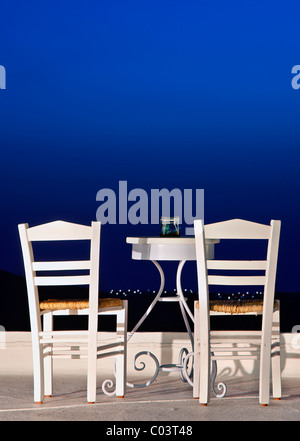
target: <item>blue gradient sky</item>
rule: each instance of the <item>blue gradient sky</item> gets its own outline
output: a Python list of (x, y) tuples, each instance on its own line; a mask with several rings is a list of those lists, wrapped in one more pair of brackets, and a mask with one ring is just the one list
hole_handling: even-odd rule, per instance
[[(148, 191), (152, 188), (203, 188), (205, 192), (205, 219), (206, 223), (238, 217), (267, 223), (272, 219), (282, 219), (282, 227), (277, 286), (278, 291), (299, 291), (299, 237), (300, 91), (291, 87), (291, 68), (300, 62), (299, 1), (188, 1), (59, 1), (43, 2), (35, 0), (5, 2), (1, 7), (0, 30), (0, 64), (6, 66), (7, 90), (0, 90), (1, 204), (1, 238), (0, 269), (22, 274), (23, 270), (17, 228), (18, 223), (27, 221), (31, 225), (56, 219), (87, 223), (95, 219), (97, 207), (96, 192), (103, 187), (117, 189), (120, 180), (128, 180), (128, 190), (138, 187)], [(143, 283), (156, 289), (158, 283), (147, 263), (131, 262), (129, 245), (125, 243), (126, 235), (156, 234), (156, 227), (107, 225), (102, 229), (102, 289), (140, 287)], [(136, 270), (140, 271), (144, 264), (145, 274), (135, 279)]]

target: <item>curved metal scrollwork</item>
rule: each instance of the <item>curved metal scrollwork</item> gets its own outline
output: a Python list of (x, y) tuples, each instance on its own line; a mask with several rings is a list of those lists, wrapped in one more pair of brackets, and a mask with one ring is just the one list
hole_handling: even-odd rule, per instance
[(179, 371), (179, 375), (181, 379), (184, 382), (188, 382), (187, 377), (189, 377), (189, 373), (188, 375), (187, 370), (185, 372), (183, 369), (185, 358), (188, 354), (188, 350), (186, 348), (182, 348), (179, 353), (178, 360), (178, 365), (176, 365), (182, 369)]
[(102, 390), (105, 395), (110, 396), (114, 396), (116, 394), (116, 390), (111, 391), (106, 390), (106, 387), (111, 388), (115, 385), (114, 384), (112, 380), (108, 379), (102, 383)]
[(145, 362), (140, 362), (141, 366), (139, 368), (136, 364), (137, 359), (141, 356), (144, 355), (149, 356), (154, 360), (156, 368), (155, 372), (152, 378), (145, 383), (138, 384), (128, 383), (127, 381), (127, 386), (133, 388), (141, 388), (146, 387), (150, 385), (154, 382), (157, 377), (160, 370), (160, 367), (159, 362), (156, 356), (152, 353), (148, 351), (141, 351), (135, 355), (134, 362), (134, 366), (135, 370), (140, 371), (144, 370), (146, 366)]
[(194, 357), (194, 352), (190, 352), (186, 354), (186, 356), (183, 361), (182, 373), (180, 373), (180, 375), (184, 374), (185, 380), (186, 381), (192, 386), (193, 386), (193, 380), (192, 382), (193, 376), (193, 364), (194, 362), (192, 360), (192, 367), (189, 374), (188, 369), (188, 365), (190, 357)]
[[(159, 362), (156, 356), (152, 353), (148, 351), (141, 351), (135, 355), (134, 362), (134, 366), (135, 370), (139, 371), (143, 371), (144, 370), (146, 366), (145, 362), (141, 361), (140, 362), (140, 366), (137, 366), (137, 359), (143, 355), (150, 356), (155, 363), (155, 372), (151, 379), (149, 380), (145, 383), (141, 383), (135, 384), (127, 382), (127, 386), (133, 388), (141, 388), (146, 387), (150, 385), (154, 382), (158, 375), (161, 369), (160, 368)], [(110, 391), (106, 388), (111, 388), (114, 386), (114, 382), (110, 379), (106, 379), (102, 384), (102, 390), (105, 395), (109, 396), (113, 396), (116, 394), (116, 390)], [(116, 376), (116, 372), (114, 372), (115, 374)]]
[(213, 360), (212, 363), (211, 382), (212, 391), (217, 398), (222, 398), (226, 395), (227, 389), (227, 388), (225, 384), (226, 383), (220, 382), (217, 384), (217, 389), (222, 392), (219, 394), (217, 393), (214, 385), (216, 376), (217, 374), (217, 364), (216, 360)]
[[(226, 383), (220, 382), (215, 386), (215, 381), (217, 374), (217, 363), (214, 359), (212, 362), (211, 381), (211, 385), (212, 391), (216, 398), (222, 398), (226, 395), (227, 389), (227, 388), (225, 384)], [(194, 356), (194, 352), (191, 352), (187, 353), (186, 351), (186, 356), (183, 360), (182, 373), (180, 371), (180, 376), (184, 375), (185, 381), (189, 381), (188, 382), (192, 387), (193, 385), (193, 367), (194, 359), (192, 362), (192, 370), (189, 374), (188, 371), (188, 363), (190, 358)], [(217, 390), (221, 392), (222, 393), (218, 393)]]

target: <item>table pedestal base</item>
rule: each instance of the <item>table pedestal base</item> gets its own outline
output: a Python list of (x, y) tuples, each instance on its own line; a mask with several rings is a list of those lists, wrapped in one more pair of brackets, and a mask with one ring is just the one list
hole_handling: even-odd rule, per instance
[[(152, 260), (152, 261), (159, 271), (161, 282), (159, 290), (156, 296), (144, 314), (130, 333), (128, 333), (128, 342), (137, 330), (148, 316), (158, 301), (167, 302), (178, 302), (180, 307), (187, 331), (191, 342), (192, 352), (188, 352), (187, 348), (182, 348), (179, 355), (177, 364), (169, 364), (161, 365), (155, 355), (149, 351), (142, 351), (135, 355), (134, 362), (134, 366), (137, 371), (141, 371), (145, 369), (146, 365), (142, 361), (140, 366), (135, 365), (140, 356), (149, 356), (155, 362), (155, 372), (151, 379), (144, 383), (132, 384), (134, 383), (127, 382), (127, 386), (133, 388), (141, 388), (150, 386), (155, 380), (161, 371), (177, 371), (182, 381), (187, 382), (193, 387), (193, 362), (190, 364), (190, 358), (194, 355), (193, 351), (194, 345), (193, 336), (188, 319), (188, 315), (194, 323), (194, 318), (186, 302), (186, 300), (183, 294), (181, 284), (181, 275), (185, 260), (180, 261), (177, 268), (176, 281), (177, 295), (172, 297), (163, 297), (162, 295), (165, 284), (165, 278), (164, 273), (160, 265), (157, 261)], [(224, 383), (219, 383), (217, 386), (218, 390), (222, 390), (221, 395), (217, 393), (214, 386), (215, 380), (217, 373), (217, 366), (216, 361), (213, 361), (212, 366), (212, 391), (216, 397), (223, 397), (226, 393), (226, 387)]]
[[(193, 348), (193, 335), (188, 320), (187, 313), (194, 322), (193, 316), (186, 302), (181, 287), (181, 274), (185, 261), (180, 261), (178, 266), (176, 279), (177, 295), (172, 297), (163, 297), (162, 295), (165, 285), (165, 278), (164, 273), (159, 263), (153, 260), (152, 261), (159, 271), (161, 282), (159, 290), (156, 296), (144, 314), (130, 333), (128, 333), (128, 342), (137, 330), (148, 316), (158, 301), (165, 302), (178, 302), (180, 307), (187, 331)], [(178, 371), (182, 381), (188, 381), (186, 377), (187, 375), (192, 378), (192, 370), (189, 375), (186, 368), (186, 372), (183, 371), (184, 367), (184, 356), (188, 354), (188, 350), (184, 348), (179, 352), (178, 364), (170, 364), (160, 365), (156, 356), (148, 351), (139, 352), (134, 359), (134, 366), (136, 370), (141, 371), (145, 369), (145, 363), (141, 362), (141, 367), (136, 366), (136, 362), (139, 357), (143, 355), (150, 356), (154, 362), (156, 368), (153, 377), (145, 383), (141, 384), (134, 384), (127, 382), (127, 386), (134, 388), (146, 387), (151, 385), (161, 371)]]

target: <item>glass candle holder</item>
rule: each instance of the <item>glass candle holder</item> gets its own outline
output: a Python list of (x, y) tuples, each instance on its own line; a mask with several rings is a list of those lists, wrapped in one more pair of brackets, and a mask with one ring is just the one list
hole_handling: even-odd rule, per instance
[(180, 236), (180, 231), (179, 216), (175, 217), (161, 217), (161, 221), (160, 236), (163, 237), (173, 237)]

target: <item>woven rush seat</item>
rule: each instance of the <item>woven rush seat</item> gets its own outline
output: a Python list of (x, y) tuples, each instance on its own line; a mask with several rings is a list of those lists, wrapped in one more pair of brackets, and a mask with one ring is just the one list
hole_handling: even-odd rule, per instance
[[(78, 299), (68, 300), (48, 299), (50, 300), (40, 301), (40, 310), (60, 310), (71, 309), (76, 310), (85, 309), (89, 307), (89, 300), (82, 300)], [(109, 298), (99, 299), (99, 308), (118, 307), (122, 307), (122, 303), (121, 299)]]
[[(263, 313), (263, 300), (210, 300), (209, 303), (210, 311), (231, 314), (259, 313)], [(274, 300), (274, 309), (278, 308), (278, 301)], [(199, 309), (199, 302), (196, 302), (196, 308)]]

